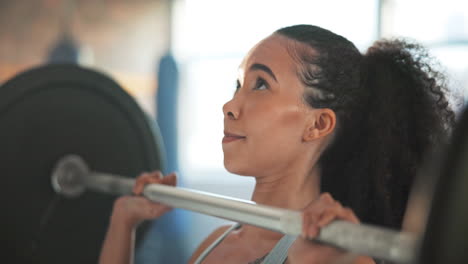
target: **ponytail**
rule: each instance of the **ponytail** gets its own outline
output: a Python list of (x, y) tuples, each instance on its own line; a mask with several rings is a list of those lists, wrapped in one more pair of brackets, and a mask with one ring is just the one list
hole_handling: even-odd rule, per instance
[[(421, 46), (400, 40), (384, 40), (374, 43), (361, 60), (361, 86), (368, 94), (361, 124), (353, 124), (353, 129), (360, 127), (360, 136), (352, 147), (356, 152), (344, 161), (340, 179), (348, 178), (348, 191), (339, 190), (344, 200), (356, 211), (363, 221), (397, 228), (401, 226), (411, 185), (424, 157), (436, 146), (445, 142), (454, 123), (454, 114), (450, 109), (445, 93), (447, 91), (443, 76), (432, 68), (428, 61), (429, 57)], [(333, 194), (336, 182), (327, 186)], [(336, 144), (337, 152), (342, 147)], [(336, 179), (337, 175), (329, 179)]]

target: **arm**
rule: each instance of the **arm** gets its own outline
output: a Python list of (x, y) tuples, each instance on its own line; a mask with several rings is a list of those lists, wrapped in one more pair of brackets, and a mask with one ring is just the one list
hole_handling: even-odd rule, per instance
[(165, 177), (159, 172), (141, 174), (137, 179), (133, 191), (138, 196), (125, 196), (118, 198), (114, 204), (110, 223), (101, 251), (99, 259), (99, 264), (129, 264), (133, 263), (133, 254), (135, 235), (135, 230), (139, 223), (143, 221), (157, 218), (171, 209), (167, 206), (153, 202), (139, 195), (142, 193), (145, 185), (151, 183), (165, 184), (175, 186), (176, 184), (176, 174), (171, 174)]
[(111, 219), (109, 228), (106, 235), (99, 260), (100, 264), (112, 263), (115, 264), (133, 264), (133, 255), (135, 232), (135, 227), (122, 221), (116, 217), (113, 216)]

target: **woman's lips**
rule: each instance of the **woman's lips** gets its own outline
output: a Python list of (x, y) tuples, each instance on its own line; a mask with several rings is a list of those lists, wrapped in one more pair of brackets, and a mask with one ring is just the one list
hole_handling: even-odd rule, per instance
[(242, 136), (230, 133), (225, 132), (225, 134), (223, 138), (222, 143), (227, 143), (239, 140), (247, 138), (244, 136)]

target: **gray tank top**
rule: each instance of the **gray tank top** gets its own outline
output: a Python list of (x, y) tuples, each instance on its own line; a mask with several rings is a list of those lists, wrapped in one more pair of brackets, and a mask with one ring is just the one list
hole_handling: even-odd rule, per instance
[[(252, 264), (258, 264), (256, 263), (267, 264), (279, 264), (284, 263), (287, 257), (288, 250), (291, 245), (295, 241), (296, 237), (294, 236), (285, 235), (275, 246), (269, 254), (264, 257), (253, 262)], [(204, 251), (197, 259), (194, 264), (201, 264), (202, 262), (214, 248), (220, 244), (231, 232), (240, 228), (242, 224), (236, 223), (229, 228), (208, 247)]]

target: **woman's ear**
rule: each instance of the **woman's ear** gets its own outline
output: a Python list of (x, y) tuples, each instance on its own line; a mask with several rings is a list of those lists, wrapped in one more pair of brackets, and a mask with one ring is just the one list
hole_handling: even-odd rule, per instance
[(303, 139), (305, 141), (310, 141), (318, 139), (326, 136), (332, 133), (336, 125), (336, 115), (333, 110), (326, 108), (321, 109), (314, 109), (311, 115), (310, 122), (308, 123), (304, 132)]

